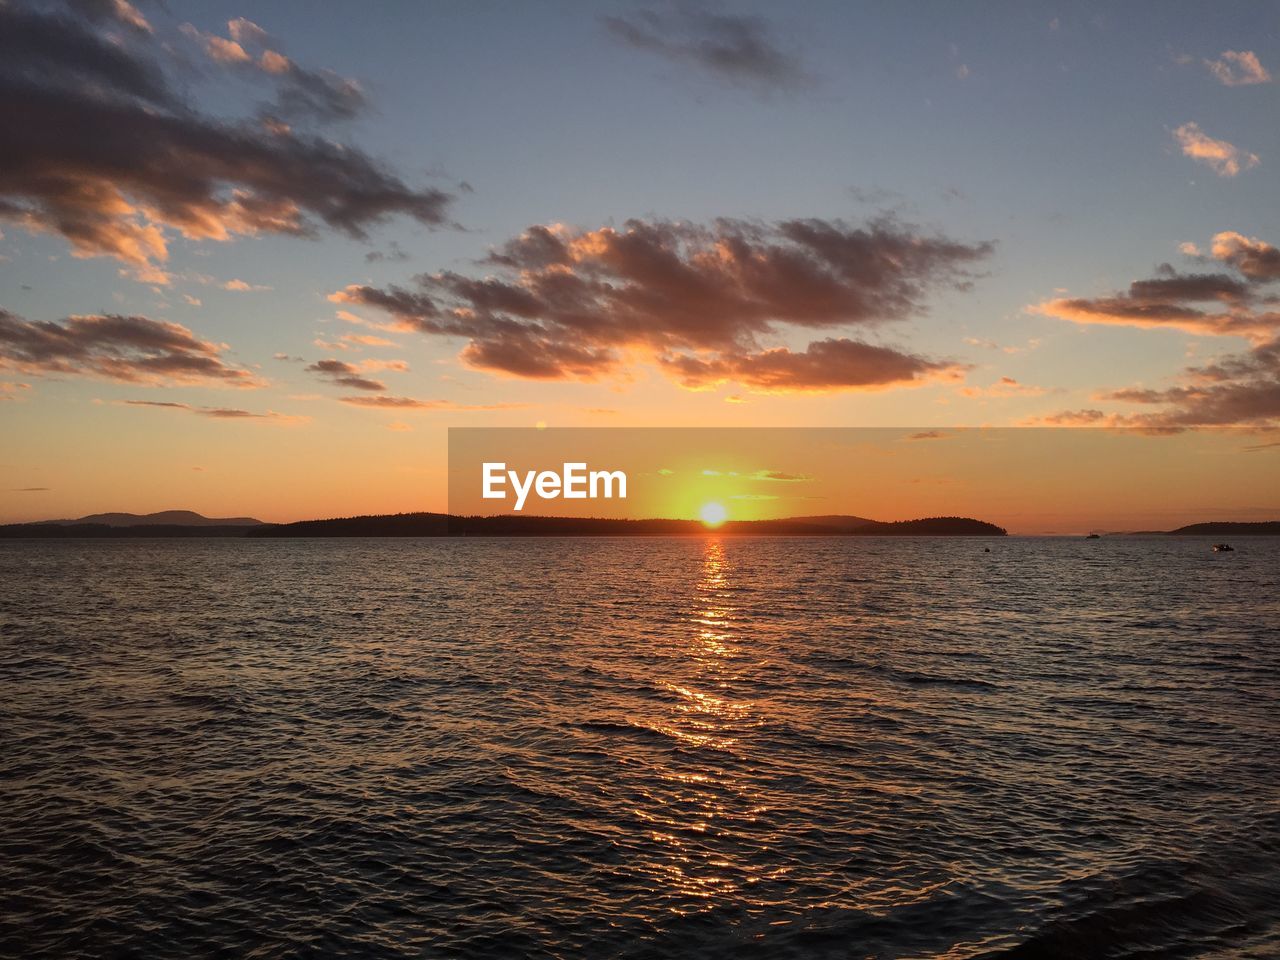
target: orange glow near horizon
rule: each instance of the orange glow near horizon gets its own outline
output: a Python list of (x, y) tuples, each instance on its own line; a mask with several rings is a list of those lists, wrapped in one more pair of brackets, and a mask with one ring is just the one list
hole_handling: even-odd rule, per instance
[(1200, 521), (1280, 519), (1280, 448), (1265, 447), (1256, 434), (1222, 430), (1159, 434), (1113, 429), (993, 428), (740, 428), (545, 428), (450, 430), (448, 511), (462, 516), (512, 513), (513, 502), (481, 498), (481, 463), (500, 460), (512, 468), (559, 471), (566, 462), (586, 462), (588, 470), (623, 470), (628, 478), (626, 499), (528, 499), (521, 512), (526, 515), (689, 519), (715, 530), (726, 521), (841, 515), (888, 521), (947, 516), (972, 517), (1024, 534), (1074, 534), (1092, 531), (1168, 530)]

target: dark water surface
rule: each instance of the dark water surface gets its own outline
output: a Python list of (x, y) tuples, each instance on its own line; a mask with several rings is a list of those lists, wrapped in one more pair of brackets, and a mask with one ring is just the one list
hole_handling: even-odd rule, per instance
[(635, 540), (50, 541), (0, 543), (0, 953), (10, 956), (269, 957), (1276, 957), (1280, 941), (1280, 540), (1238, 541), (1236, 554), (1214, 555), (1200, 539), (965, 540), (709, 539)]

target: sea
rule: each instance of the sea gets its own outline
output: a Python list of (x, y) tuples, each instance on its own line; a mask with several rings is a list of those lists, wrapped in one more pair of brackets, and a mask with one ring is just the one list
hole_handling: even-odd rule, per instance
[(1280, 538), (1239, 538), (1227, 554), (1198, 538), (730, 538), (562, 539), (85, 540), (0, 542), (0, 954), (7, 957), (876, 958), (1278, 958), (1280, 953)]

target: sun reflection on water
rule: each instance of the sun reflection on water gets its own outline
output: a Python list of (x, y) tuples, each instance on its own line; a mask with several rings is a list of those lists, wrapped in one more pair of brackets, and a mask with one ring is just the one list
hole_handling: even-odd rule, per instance
[(765, 863), (754, 864), (746, 851), (769, 808), (762, 797), (750, 789), (742, 768), (751, 762), (748, 751), (750, 733), (764, 722), (751, 700), (742, 698), (740, 680), (749, 663), (750, 637), (743, 630), (734, 591), (733, 567), (723, 540), (708, 537), (686, 617), (689, 627), (681, 670), (660, 682), (672, 696), (671, 712), (661, 731), (684, 746), (656, 772), (664, 787), (651, 793), (652, 806), (635, 812), (650, 825), (650, 840), (657, 846), (647, 872), (685, 903), (676, 912), (696, 912), (729, 896), (749, 904), (753, 898), (744, 892), (770, 877)]

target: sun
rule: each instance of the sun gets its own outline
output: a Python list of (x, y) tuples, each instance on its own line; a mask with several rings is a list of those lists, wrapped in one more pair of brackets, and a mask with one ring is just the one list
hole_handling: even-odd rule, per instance
[(719, 526), (724, 523), (728, 516), (727, 511), (723, 504), (713, 501), (703, 505), (699, 514), (700, 518), (704, 525), (710, 528), (714, 528)]

